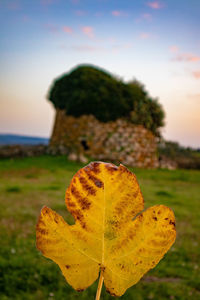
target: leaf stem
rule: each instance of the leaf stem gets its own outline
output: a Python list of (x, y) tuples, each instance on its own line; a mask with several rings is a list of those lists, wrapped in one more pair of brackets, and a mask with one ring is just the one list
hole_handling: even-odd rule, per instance
[(101, 290), (102, 290), (103, 280), (104, 280), (102, 271), (101, 271), (99, 279), (97, 291), (95, 300), (100, 300)]

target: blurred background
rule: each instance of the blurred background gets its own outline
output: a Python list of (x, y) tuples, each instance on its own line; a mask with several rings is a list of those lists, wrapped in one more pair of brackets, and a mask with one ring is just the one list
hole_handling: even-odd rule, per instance
[[(0, 263), (0, 298), (4, 300), (11, 299), (94, 299), (96, 283), (86, 291), (80, 294), (74, 291), (65, 281), (56, 265), (40, 255), (35, 246), (35, 226), (41, 207), (46, 204), (62, 215), (69, 222), (73, 221), (64, 204), (64, 193), (73, 175), (81, 167), (93, 158), (123, 163), (131, 168), (138, 177), (147, 207), (160, 203), (170, 206), (176, 213), (178, 237), (175, 245), (155, 269), (149, 272), (139, 284), (129, 289), (121, 299), (200, 299), (199, 254), (200, 242), (199, 238), (200, 220), (199, 210), (200, 162), (200, 2), (196, 0), (131, 1), (112, 0), (0, 0), (0, 31), (1, 35), (0, 52), (0, 173), (0, 232), (1, 236)], [(76, 129), (65, 141), (57, 134), (59, 125), (65, 123), (64, 132), (68, 123), (63, 119), (63, 102), (65, 91), (55, 95), (56, 79), (71, 75), (82, 64), (104, 72), (113, 79), (103, 80), (108, 90), (112, 80), (113, 89), (122, 101), (132, 93), (133, 97), (132, 107), (126, 121), (137, 126), (133, 134), (138, 143), (133, 148), (128, 147), (132, 142), (128, 132), (121, 131), (124, 123), (108, 125), (108, 134), (99, 149), (93, 148), (99, 137), (92, 142), (84, 126), (84, 112), (77, 113), (80, 99), (83, 108), (85, 99), (80, 97), (79, 89), (84, 79), (79, 75), (74, 76), (79, 88), (73, 88), (75, 111), (68, 106), (70, 125), (74, 122), (73, 118), (82, 115), (83, 120), (73, 126), (82, 128), (80, 135), (75, 135)], [(114, 122), (117, 117), (103, 119), (109, 109), (103, 106), (101, 116), (96, 116), (96, 127), (101, 126), (99, 122)], [(143, 135), (138, 138), (139, 127), (144, 125)], [(103, 289), (102, 299), (112, 299)], [(150, 110), (153, 114), (150, 123), (146, 123)], [(114, 149), (110, 156), (102, 148)], [(133, 114), (136, 103), (140, 103), (136, 115)], [(156, 103), (152, 111), (146, 103)], [(101, 99), (102, 95), (99, 89), (95, 99)], [(90, 72), (86, 75), (86, 81), (90, 83)], [(139, 86), (139, 94), (134, 97)], [(105, 128), (101, 127), (103, 137)], [(52, 147), (48, 147), (50, 138)], [(131, 83), (132, 89), (127, 90)], [(126, 129), (131, 131), (133, 127)]]
[(186, 146), (199, 147), (200, 134), (199, 130), (200, 124), (199, 112), (200, 106), (200, 93), (199, 89), (200, 73), (200, 29), (199, 18), (200, 4), (198, 0), (184, 1), (144, 1), (68, 0), (8, 1), (0, 0), (1, 21), (1, 92), (0, 127), (1, 133), (13, 133), (46, 137), (50, 136), (53, 124), (54, 110), (50, 104), (45, 100), (49, 86), (54, 78), (67, 71), (76, 65), (86, 63), (97, 65), (126, 80), (137, 79), (142, 82), (153, 97), (157, 97), (164, 107), (166, 114), (166, 124), (163, 130), (163, 134), (166, 139), (178, 142)]

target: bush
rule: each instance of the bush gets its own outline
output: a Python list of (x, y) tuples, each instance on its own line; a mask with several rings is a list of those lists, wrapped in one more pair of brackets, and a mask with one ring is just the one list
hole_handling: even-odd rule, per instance
[(142, 84), (135, 80), (129, 83), (125, 83), (106, 72), (98, 68), (92, 66), (82, 65), (84, 66), (79, 66), (68, 73), (55, 80), (49, 92), (48, 99), (53, 103), (56, 108), (65, 109), (67, 114), (77, 117), (86, 114), (93, 114), (99, 121), (106, 122), (121, 118), (125, 118), (133, 123), (142, 125), (157, 135), (159, 132), (159, 127), (163, 126), (164, 112), (157, 100), (151, 98), (145, 90)]
[(167, 141), (165, 142), (160, 144), (158, 148), (159, 152), (159, 156), (162, 158), (163, 157), (167, 158), (177, 163), (178, 168), (193, 169), (200, 169), (200, 150), (198, 149), (192, 149), (194, 148), (180, 146), (177, 142), (173, 142)]

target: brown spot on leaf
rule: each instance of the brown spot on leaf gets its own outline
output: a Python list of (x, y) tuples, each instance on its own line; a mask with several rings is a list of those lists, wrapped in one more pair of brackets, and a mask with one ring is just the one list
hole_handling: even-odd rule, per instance
[(127, 205), (127, 199), (125, 199), (127, 198), (123, 199), (116, 204), (115, 209), (116, 214), (119, 215), (123, 213), (124, 213), (125, 209), (126, 211)]
[(66, 269), (69, 269), (70, 267), (70, 265), (65, 265)]
[(169, 224), (174, 226), (175, 228), (175, 221), (174, 223), (171, 219), (169, 223)]
[(106, 164), (105, 165), (105, 166), (108, 172), (112, 174), (112, 173), (117, 171), (118, 169), (118, 167), (112, 164), (108, 163)]
[(71, 191), (73, 195), (77, 200), (79, 204), (83, 210), (89, 209), (90, 205), (91, 205), (91, 203), (86, 197), (82, 197), (80, 193), (76, 188), (76, 187), (72, 185), (71, 187)]
[(72, 207), (76, 207), (75, 203), (71, 201), (70, 202), (68, 198), (67, 201), (67, 206), (71, 208)]
[(109, 291), (111, 290), (106, 289), (106, 293), (107, 292), (112, 296), (117, 297), (117, 295), (113, 292)]
[(90, 180), (99, 188), (103, 188), (104, 186), (103, 182), (98, 178), (96, 176), (92, 175), (89, 173), (87, 173), (89, 180)]
[(37, 231), (44, 235), (48, 234), (48, 230), (44, 229), (40, 228), (42, 227), (37, 226)]
[(135, 178), (135, 175), (123, 165), (121, 163), (119, 168), (122, 173), (128, 173), (129, 174)]
[(67, 207), (70, 211), (71, 207), (76, 207), (76, 205), (72, 200), (69, 192), (67, 190), (66, 194), (65, 199)]
[(88, 181), (83, 177), (80, 177), (79, 180), (82, 186), (82, 188), (88, 192), (88, 194), (92, 195), (96, 195), (96, 191), (95, 188), (93, 188), (89, 183), (88, 185)]
[(165, 218), (165, 220), (168, 220), (168, 218)]
[(133, 240), (136, 234), (136, 232), (134, 230), (130, 229), (128, 233), (128, 239)]
[[(39, 222), (36, 227), (38, 228), (38, 226), (40, 225), (40, 226), (46, 226), (46, 224), (44, 223), (44, 221), (41, 219), (41, 216), (39, 217)], [(40, 224), (38, 225), (38, 224)]]
[(80, 204), (82, 209), (84, 210), (88, 210), (90, 208), (91, 202), (90, 202), (85, 198), (80, 198), (79, 201)]
[(59, 219), (57, 215), (54, 216), (54, 220), (58, 225)]
[(96, 174), (100, 173), (100, 164), (102, 163), (98, 162), (93, 162), (91, 163), (86, 167), (85, 168), (87, 171), (88, 169), (92, 171)]
[(142, 212), (138, 217), (140, 223), (141, 221), (142, 223), (143, 216)]
[(137, 197), (139, 193), (139, 189), (138, 189), (134, 192), (133, 197), (134, 198), (136, 198)]
[(49, 210), (49, 208), (45, 206), (42, 210), (42, 213), (45, 214), (43, 215), (48, 214)]
[(81, 227), (85, 229), (86, 228), (86, 224), (84, 220), (84, 216), (81, 211), (82, 210), (76, 209), (75, 210), (71, 210), (71, 213), (75, 219), (79, 221), (81, 225)]
[(79, 192), (74, 185), (71, 185), (71, 191), (72, 195), (76, 198), (80, 198), (81, 196)]
[(156, 222), (158, 220), (157, 217), (153, 217), (153, 218)]
[(85, 290), (83, 289), (76, 289), (77, 292), (83, 292)]

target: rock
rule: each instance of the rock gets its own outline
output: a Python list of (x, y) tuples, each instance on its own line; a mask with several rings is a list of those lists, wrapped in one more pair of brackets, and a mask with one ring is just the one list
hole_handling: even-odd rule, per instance
[(78, 155), (75, 153), (71, 152), (68, 156), (68, 160), (73, 161), (78, 161)]
[(88, 163), (88, 159), (81, 153), (79, 156), (79, 161), (85, 164)]

